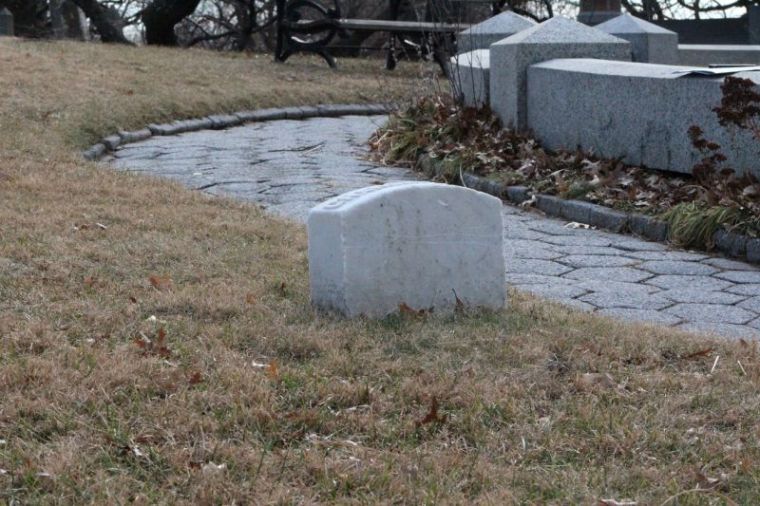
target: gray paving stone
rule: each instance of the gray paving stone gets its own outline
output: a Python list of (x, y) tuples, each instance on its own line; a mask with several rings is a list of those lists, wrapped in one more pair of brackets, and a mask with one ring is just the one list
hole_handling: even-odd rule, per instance
[(586, 230), (586, 234), (569, 236), (552, 236), (542, 239), (543, 242), (550, 244), (565, 246), (592, 246), (603, 247), (611, 245), (611, 241), (605, 238), (594, 235), (592, 231)]
[(551, 237), (543, 233), (535, 231), (521, 225), (514, 223), (505, 226), (505, 231), (506, 237), (511, 239), (534, 240), (538, 240), (545, 241)]
[(525, 274), (534, 274), (558, 276), (571, 271), (572, 268), (553, 261), (522, 259), (521, 260), (512, 262), (508, 269), (510, 273)]
[(701, 322), (688, 322), (675, 327), (687, 332), (712, 336), (724, 339), (738, 339), (742, 338), (747, 339), (760, 339), (760, 331), (748, 326), (740, 325), (725, 324)]
[(725, 304), (734, 304), (744, 299), (745, 296), (735, 294), (723, 291), (711, 291), (695, 290), (685, 288), (681, 289), (676, 289), (661, 291), (659, 295), (675, 302), (686, 303)]
[(565, 299), (561, 300), (556, 300), (554, 301), (559, 302), (563, 305), (583, 312), (594, 312), (598, 309), (594, 306), (576, 299)]
[(641, 309), (619, 308), (600, 309), (598, 313), (603, 315), (625, 320), (644, 323), (651, 323), (669, 326), (676, 325), (682, 322), (680, 318), (660, 311)]
[(593, 305), (601, 309), (618, 308), (623, 308), (649, 310), (660, 310), (673, 305), (673, 302), (656, 294), (635, 294), (623, 292), (597, 292), (579, 297), (579, 300)]
[(679, 261), (688, 261), (697, 262), (711, 257), (705, 254), (683, 251), (628, 251), (627, 254), (631, 257), (643, 260)]
[(755, 314), (744, 309), (735, 306), (718, 304), (694, 304), (682, 303), (669, 308), (664, 311), (679, 317), (686, 321), (693, 322), (721, 323), (736, 324), (745, 324), (757, 317)]
[(760, 314), (760, 296), (756, 296), (745, 300), (737, 304), (740, 308), (746, 309), (755, 313)]
[(547, 284), (527, 284), (523, 285), (515, 285), (514, 288), (518, 290), (528, 292), (538, 296), (542, 296), (547, 298), (564, 300), (565, 299), (573, 299), (578, 297), (587, 293), (587, 290), (573, 285)]
[(652, 277), (652, 274), (643, 271), (628, 267), (604, 268), (605, 267), (595, 268), (580, 268), (565, 274), (564, 277), (579, 280), (598, 280), (602, 281), (607, 280), (629, 282), (640, 282)]
[(602, 255), (568, 255), (557, 260), (562, 263), (576, 268), (585, 267), (617, 267), (628, 266), (636, 263), (639, 261), (620, 256)]
[(593, 292), (610, 293), (608, 292), (619, 293), (625, 293), (637, 296), (660, 292), (660, 289), (643, 283), (620, 282), (605, 280), (588, 280), (575, 283), (579, 287)]
[(744, 271), (735, 270), (731, 271), (727, 271), (716, 274), (715, 277), (737, 283), (753, 283), (755, 284), (760, 283), (760, 271)]
[(617, 249), (613, 247), (593, 246), (572, 246), (564, 245), (562, 246), (552, 245), (550, 246), (568, 255), (595, 255), (618, 256), (623, 256), (631, 258), (631, 252)]
[(527, 248), (522, 247), (516, 248), (510, 244), (505, 244), (505, 254), (507, 258), (553, 260), (563, 256), (559, 252), (535, 246)]
[(526, 226), (530, 229), (552, 235), (577, 235), (582, 234), (587, 231), (583, 229), (566, 227), (568, 223), (549, 219), (542, 220), (534, 220)]
[(760, 296), (760, 284), (742, 284), (738, 285), (732, 286), (726, 289), (727, 292), (740, 295), (751, 296)]
[(672, 260), (651, 260), (640, 263), (638, 268), (646, 270), (655, 274), (688, 275), (692, 275), (707, 276), (718, 272), (717, 268), (708, 265), (692, 262)]
[(623, 250), (639, 252), (642, 251), (666, 251), (667, 247), (660, 243), (645, 241), (643, 240), (619, 238), (618, 240), (612, 241), (612, 245), (616, 248)]
[(509, 266), (507, 266), (506, 281), (508, 285), (540, 284), (555, 284), (561, 282), (563, 279), (553, 276), (534, 274), (525, 274), (513, 273), (509, 271)]
[(742, 270), (751, 271), (757, 271), (758, 267), (754, 265), (734, 260), (718, 257), (713, 258), (707, 257), (702, 263), (716, 267), (722, 270), (744, 271)]
[(718, 291), (726, 289), (734, 285), (733, 283), (713, 277), (699, 276), (658, 275), (653, 278), (646, 281), (646, 283), (663, 289), (689, 289), (697, 291)]

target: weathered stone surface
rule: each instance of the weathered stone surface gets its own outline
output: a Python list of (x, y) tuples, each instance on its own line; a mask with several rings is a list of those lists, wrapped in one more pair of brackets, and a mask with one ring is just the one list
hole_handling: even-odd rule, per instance
[(149, 139), (152, 135), (151, 131), (147, 128), (135, 131), (119, 131), (118, 133), (121, 138), (121, 144), (125, 144), (137, 142)]
[(646, 283), (663, 289), (688, 289), (698, 291), (719, 291), (731, 287), (733, 283), (712, 277), (702, 276), (660, 275), (646, 281)]
[(634, 213), (629, 216), (628, 225), (632, 233), (654, 241), (662, 242), (667, 238), (668, 230), (668, 223), (642, 214)]
[(670, 260), (654, 260), (642, 262), (638, 267), (655, 274), (690, 275), (703, 275), (707, 276), (719, 272), (717, 268), (707, 265), (688, 261)]
[(720, 323), (737, 324), (745, 324), (758, 316), (753, 313), (735, 306), (730, 306), (719, 304), (695, 304), (683, 303), (664, 310), (687, 321), (696, 322)]
[(506, 195), (510, 201), (514, 203), (519, 204), (530, 199), (530, 188), (523, 186), (510, 186), (506, 188)]
[(492, 44), (515, 34), (525, 29), (535, 26), (537, 23), (533, 20), (517, 14), (511, 11), (506, 11), (490, 18), (467, 29), (461, 32), (457, 36), (457, 48), (458, 54), (480, 49), (488, 49)]
[(506, 301), (502, 230), (501, 202), (494, 197), (465, 188), (433, 183), (403, 183), (364, 188), (331, 199), (315, 207), (309, 214), (308, 222), (310, 279), (312, 302), (318, 308), (337, 312), (350, 317), (360, 316), (383, 317), (398, 310), (400, 303), (418, 309), (433, 308), (437, 314), (455, 310), (457, 297), (467, 306), (501, 309)]
[(90, 161), (97, 160), (105, 154), (107, 150), (106, 144), (99, 143), (92, 146), (88, 149), (82, 154), (85, 159)]
[(716, 267), (722, 270), (747, 270), (754, 271), (758, 270), (758, 267), (742, 262), (725, 258), (717, 257), (710, 258), (705, 256), (705, 258), (702, 263)]
[(451, 84), (455, 95), (460, 102), (469, 107), (482, 107), (489, 104), (489, 94), (490, 54), (488, 49), (480, 49), (453, 56), (450, 61), (450, 74)]
[(709, 256), (705, 254), (686, 251), (676, 251), (672, 250), (670, 251), (631, 251), (626, 254), (631, 257), (642, 260), (682, 261), (693, 262), (697, 262), (709, 258)]
[(609, 268), (603, 267), (593, 267), (589, 268), (581, 268), (564, 275), (568, 278), (579, 280), (605, 280), (637, 283), (653, 276), (649, 273), (628, 267), (613, 267)]
[(562, 263), (576, 268), (587, 267), (619, 267), (628, 266), (637, 263), (637, 261), (621, 256), (599, 255), (571, 255), (560, 258)]
[[(756, 162), (757, 155), (756, 140), (746, 131), (729, 131), (721, 126), (712, 109), (721, 102), (723, 77), (681, 77), (684, 67), (578, 58), (553, 60), (529, 66), (526, 90), (527, 125), (546, 148), (554, 150), (584, 148), (606, 158), (621, 158), (627, 163), (689, 174), (702, 156), (689, 141), (688, 130), (692, 125), (701, 125), (706, 137), (720, 144), (728, 159), (726, 164), (741, 171), (754, 171), (760, 175)], [(497, 77), (496, 49), (492, 49), (492, 106), (497, 106), (494, 84)], [(735, 75), (760, 82), (760, 72), (743, 72)]]
[(658, 292), (657, 288), (648, 285), (635, 282), (627, 282), (607, 280), (588, 280), (579, 282), (575, 285), (593, 292), (606, 293), (614, 293), (629, 294), (635, 296), (640, 296)]
[(118, 135), (112, 135), (104, 138), (101, 142), (106, 146), (108, 150), (113, 151), (118, 148), (122, 141), (121, 137)]
[[(237, 116), (244, 122), (248, 122), (271, 121), (285, 118), (285, 111), (278, 108), (272, 108), (268, 109), (262, 109), (250, 111), (242, 111), (234, 114)], [(339, 116), (343, 114), (337, 112), (334, 116)]]
[(678, 324), (683, 320), (673, 315), (668, 314), (661, 311), (641, 309), (625, 308), (606, 308), (600, 310), (599, 314), (621, 319), (644, 323), (651, 323), (669, 326)]
[(726, 289), (727, 292), (740, 295), (749, 296), (760, 296), (760, 284), (742, 284), (738, 285), (732, 286)]
[(726, 231), (721, 229), (715, 232), (713, 239), (716, 249), (730, 256), (735, 257), (742, 258), (746, 256), (747, 243), (748, 237), (741, 234)]
[(635, 309), (658, 310), (671, 306), (673, 302), (656, 294), (635, 294), (616, 292), (598, 292), (580, 297), (579, 300), (593, 305), (599, 308), (626, 308)]
[(514, 287), (518, 290), (530, 293), (536, 295), (563, 302), (568, 299), (573, 299), (588, 292), (584, 289), (573, 285), (545, 284), (526, 284), (524, 285), (517, 285)]
[[(492, 109), (507, 128), (512, 127), (522, 130), (529, 127), (528, 118), (528, 67), (533, 64), (558, 58), (596, 58), (610, 60), (631, 60), (630, 43), (567, 18), (555, 17), (540, 24), (522, 31), (491, 46), (490, 100)], [(564, 121), (557, 121), (563, 126), (568, 124)]]
[(715, 277), (725, 280), (737, 283), (760, 283), (760, 272), (756, 271), (740, 271), (727, 271), (716, 274)]
[(747, 260), (754, 263), (760, 263), (760, 238), (751, 238), (747, 240), (746, 250)]
[(211, 128), (216, 129), (224, 129), (240, 125), (244, 121), (239, 116), (232, 114), (226, 115), (212, 115), (207, 118), (211, 121)]
[(659, 295), (675, 302), (688, 303), (723, 304), (731, 305), (742, 300), (744, 296), (722, 291), (708, 291), (694, 290), (686, 288), (681, 288), (662, 291)]
[(748, 326), (705, 322), (691, 322), (679, 325), (677, 328), (681, 330), (693, 333), (709, 335), (724, 339), (729, 338), (737, 339), (741, 338), (748, 339), (756, 339), (760, 338), (760, 332)]
[(678, 37), (676, 33), (644, 20), (626, 13), (595, 26), (599, 30), (630, 42), (632, 47), (633, 61), (647, 63), (670, 64), (679, 64)]
[(524, 259), (513, 263), (510, 272), (525, 274), (534, 274), (560, 276), (561, 275), (572, 270), (572, 268), (553, 261)]
[(560, 216), (563, 203), (563, 199), (554, 196), (544, 195), (538, 195), (536, 198), (536, 207), (550, 216)]
[(738, 304), (739, 307), (752, 311), (752, 312), (760, 314), (760, 297), (752, 297)]

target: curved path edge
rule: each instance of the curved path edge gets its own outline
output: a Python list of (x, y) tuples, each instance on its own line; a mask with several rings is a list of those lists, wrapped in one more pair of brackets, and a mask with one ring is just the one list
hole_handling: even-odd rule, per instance
[(289, 119), (297, 120), (320, 117), (336, 117), (349, 115), (364, 116), (387, 114), (395, 110), (396, 105), (388, 103), (376, 103), (372, 104), (325, 104), (314, 106), (298, 106), (249, 110), (227, 114), (223, 114), (185, 120), (180, 120), (164, 124), (149, 124), (144, 129), (132, 131), (120, 131), (103, 139), (82, 152), (82, 156), (88, 161), (96, 161), (120, 147), (127, 144), (146, 140), (153, 136), (170, 136), (182, 133), (213, 129), (220, 130), (249, 123)]
[[(249, 123), (288, 119), (295, 120), (322, 117), (336, 117), (350, 115), (366, 116), (391, 113), (397, 106), (387, 103), (368, 104), (327, 104), (312, 106), (296, 106), (242, 111), (229, 114), (215, 115), (163, 124), (150, 124), (144, 129), (133, 131), (120, 131), (103, 139), (81, 153), (86, 160), (96, 161), (126, 144), (142, 141), (154, 136), (165, 136), (210, 129), (220, 130)], [(631, 233), (654, 242), (667, 243), (669, 223), (640, 213), (626, 213), (585, 201), (566, 199), (544, 194), (532, 194), (528, 188), (523, 186), (510, 186), (465, 172), (461, 178), (462, 185), (490, 194), (518, 205), (534, 199), (534, 206), (549, 216), (564, 218), (620, 234)], [(729, 257), (760, 265), (760, 239), (720, 229), (713, 235), (714, 249)], [(442, 169), (430, 159), (422, 159), (427, 172), (438, 176)]]

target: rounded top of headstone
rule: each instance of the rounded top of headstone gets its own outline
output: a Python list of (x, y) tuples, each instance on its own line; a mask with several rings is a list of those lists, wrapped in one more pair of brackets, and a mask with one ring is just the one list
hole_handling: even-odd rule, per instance
[(463, 31), (462, 34), (513, 34), (537, 25), (535, 21), (526, 17), (517, 14), (511, 11), (507, 11), (492, 17)]
[(3, 6), (0, 6), (0, 15), (8, 16), (13, 14), (5, 7)]
[(666, 29), (655, 24), (626, 13), (595, 26), (595, 29), (602, 31), (609, 34), (642, 34), (646, 33), (661, 34), (674, 34), (676, 33)]
[(629, 44), (628, 42), (609, 34), (565, 17), (553, 17), (537, 25), (517, 33), (498, 42), (494, 45), (531, 44), (573, 44), (594, 43)]
[[(487, 194), (466, 188), (447, 184), (428, 182), (395, 182), (376, 186), (367, 187), (351, 191), (332, 198), (321, 203), (310, 210), (309, 217), (315, 214), (329, 212), (343, 213), (352, 211), (375, 202), (384, 200), (390, 197), (398, 197), (407, 194), (415, 195), (422, 190), (430, 195), (439, 193), (445, 195), (457, 194), (461, 196), (465, 195), (476, 196), (480, 199), (492, 200), (501, 205), (500, 200)], [(446, 204), (440, 201), (441, 205)]]

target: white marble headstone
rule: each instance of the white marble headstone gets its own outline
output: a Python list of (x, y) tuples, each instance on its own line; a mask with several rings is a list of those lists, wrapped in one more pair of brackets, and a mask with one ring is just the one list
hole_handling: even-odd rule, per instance
[(402, 303), (416, 310), (432, 308), (435, 314), (451, 312), (456, 308), (457, 297), (467, 307), (504, 308), (506, 301), (506, 293), (501, 202), (495, 197), (462, 187), (426, 182), (388, 184), (364, 188), (335, 197), (313, 208), (308, 216), (309, 264), (312, 303), (319, 309), (349, 316), (383, 317), (397, 311)]

